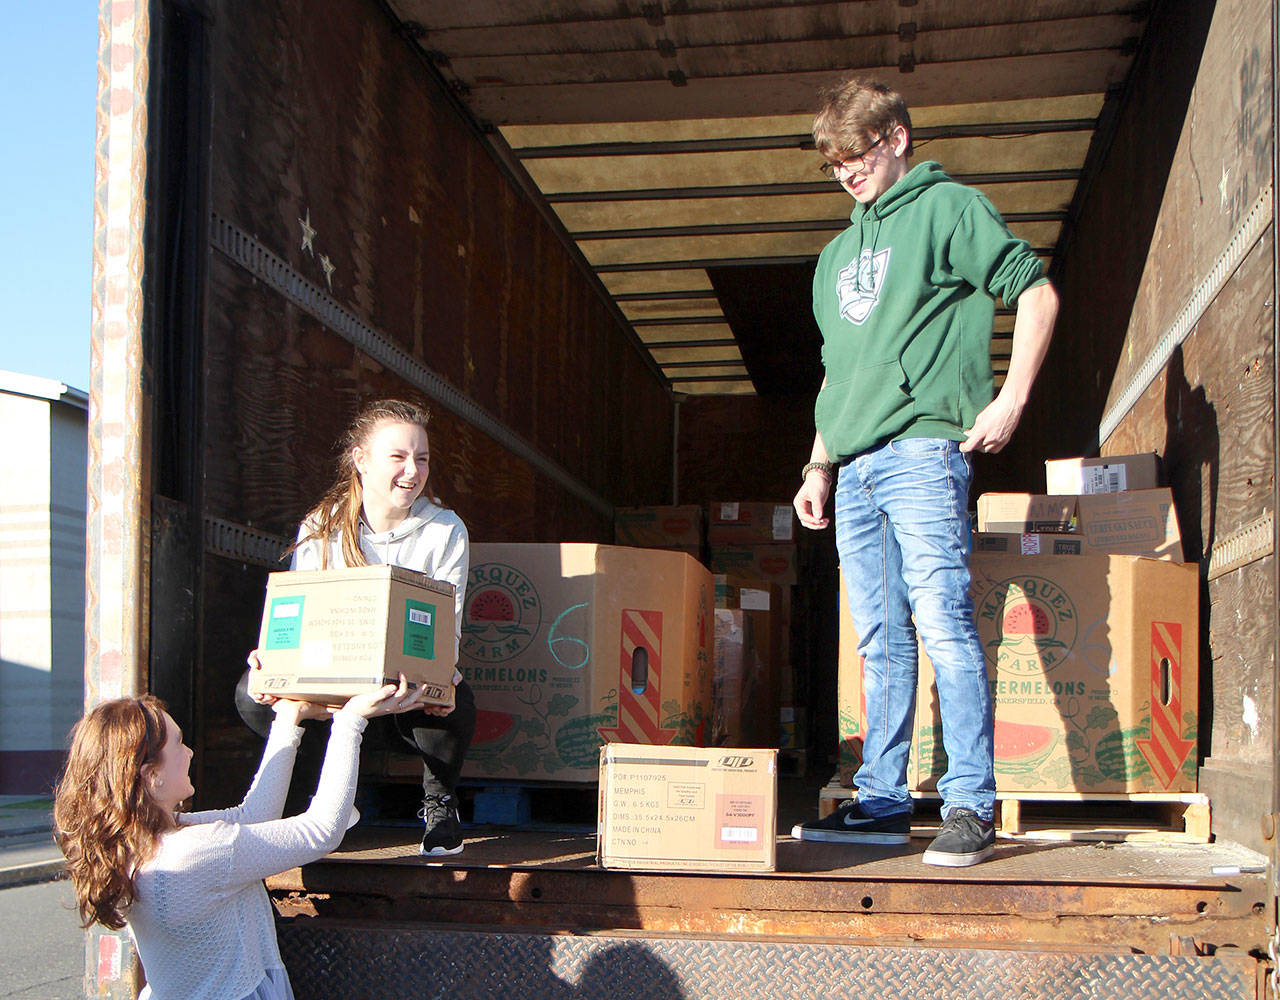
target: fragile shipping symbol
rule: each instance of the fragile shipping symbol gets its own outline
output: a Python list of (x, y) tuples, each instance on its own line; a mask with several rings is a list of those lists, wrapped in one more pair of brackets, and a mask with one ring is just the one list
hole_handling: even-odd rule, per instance
[(1182, 625), (1177, 622), (1151, 622), (1150, 674), (1151, 687), (1150, 706), (1150, 737), (1137, 740), (1137, 745), (1152, 771), (1166, 788), (1170, 785), (1195, 745), (1195, 741), (1182, 739)]
[(618, 721), (616, 728), (599, 728), (599, 733), (606, 742), (669, 744), (677, 730), (662, 728), (660, 724), (662, 666), (661, 640), (663, 612), (625, 609), (621, 613), (621, 630)]

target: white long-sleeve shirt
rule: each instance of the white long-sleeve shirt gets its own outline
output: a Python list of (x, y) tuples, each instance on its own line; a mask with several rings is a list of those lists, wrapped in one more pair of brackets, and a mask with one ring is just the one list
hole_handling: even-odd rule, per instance
[(361, 739), (368, 720), (342, 712), (334, 718), (317, 791), (307, 811), (287, 819), (281, 817), (302, 729), (276, 720), (270, 732), (260, 767), (242, 803), (234, 808), (179, 815), (180, 827), (162, 835), (157, 853), (137, 870), (136, 897), (126, 916), (153, 998), (162, 1000), (239, 1000), (252, 992), (270, 969), (283, 969), (274, 928), (274, 914), (262, 879), (327, 855), (341, 842), (353, 804)]

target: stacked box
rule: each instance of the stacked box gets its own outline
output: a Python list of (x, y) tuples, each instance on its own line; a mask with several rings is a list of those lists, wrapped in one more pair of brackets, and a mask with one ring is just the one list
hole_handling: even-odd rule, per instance
[(698, 505), (671, 505), (667, 506), (644, 506), (617, 508), (614, 519), (615, 541), (618, 545), (646, 548), (670, 549), (686, 552), (700, 561), (703, 557), (703, 509)]
[[(770, 539), (776, 535), (791, 536), (794, 517), (790, 504), (712, 504), (708, 528), (710, 565), (713, 572), (755, 582), (756, 587), (776, 588), (777, 600), (773, 602), (769, 648), (773, 651), (772, 666), (777, 675), (780, 704), (795, 709), (797, 701), (796, 660), (793, 650), (793, 587), (798, 581), (798, 558), (796, 542), (750, 541), (754, 539)], [(780, 731), (767, 745), (781, 743)]]
[(1159, 486), (1159, 464), (1157, 454), (1149, 452), (1144, 454), (1090, 458), (1071, 458), (1046, 460), (1046, 494), (1082, 495), (1153, 489)]
[(728, 747), (767, 747), (777, 743), (779, 713), (777, 673), (770, 668), (768, 645), (770, 632), (768, 611), (717, 607), (714, 612), (715, 624), (712, 745)]
[(478, 715), (476, 732), (463, 769), (463, 776), (589, 782), (597, 780), (599, 747), (606, 742), (707, 745), (711, 720), (713, 582), (709, 571), (685, 553), (588, 544), (513, 544), (477, 543), (472, 546), (459, 666), (475, 691)]

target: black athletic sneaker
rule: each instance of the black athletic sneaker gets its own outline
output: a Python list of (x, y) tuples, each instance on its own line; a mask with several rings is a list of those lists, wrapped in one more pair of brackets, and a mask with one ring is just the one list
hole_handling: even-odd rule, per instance
[(448, 794), (429, 794), (425, 795), (419, 817), (424, 820), (425, 830), (419, 853), (425, 856), (440, 856), (457, 854), (463, 850), (463, 840), (456, 805), (452, 796)]
[(904, 844), (909, 841), (911, 814), (907, 811), (886, 816), (874, 817), (864, 815), (857, 800), (848, 800), (825, 818), (798, 824), (791, 830), (791, 836), (796, 840), (844, 843), (855, 843), (889, 845)]
[(951, 867), (964, 867), (979, 863), (993, 854), (995, 838), (994, 824), (980, 819), (973, 811), (966, 808), (954, 808), (944, 818), (940, 832), (923, 855), (923, 862), (931, 865)]

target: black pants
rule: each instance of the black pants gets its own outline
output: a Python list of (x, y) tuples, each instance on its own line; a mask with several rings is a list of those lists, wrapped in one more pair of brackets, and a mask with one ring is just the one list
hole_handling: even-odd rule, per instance
[[(393, 745), (403, 742), (420, 755), (424, 763), (423, 792), (453, 794), (475, 728), (476, 710), (473, 691), (463, 679), (457, 684), (454, 712), (442, 717), (418, 711), (371, 718), (366, 734), (366, 741), (372, 736)], [(303, 723), (304, 735), (299, 751), (291, 789), (308, 799), (315, 789), (327, 739), (326, 723), (309, 720)], [(244, 723), (265, 739), (269, 732), (275, 713), (271, 707), (254, 701), (247, 691), (249, 673), (247, 669), (238, 682), (235, 693), (236, 707)]]

